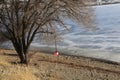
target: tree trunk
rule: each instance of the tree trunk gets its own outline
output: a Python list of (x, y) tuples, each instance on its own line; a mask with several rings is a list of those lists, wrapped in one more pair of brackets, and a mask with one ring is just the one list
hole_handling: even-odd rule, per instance
[(20, 63), (23, 64), (28, 64), (28, 60), (27, 53), (23, 54), (23, 53), (19, 54), (18, 55), (20, 59)]
[(20, 59), (20, 63), (23, 64), (28, 64), (28, 48), (24, 48), (23, 53), (21, 50), (20, 52), (22, 53), (18, 53), (18, 55)]
[(20, 59), (20, 63), (25, 63), (25, 58), (23, 53), (19, 53), (17, 52)]
[(26, 46), (22, 44), (12, 41), (14, 47), (17, 53), (20, 60), (20, 63), (23, 64), (28, 64), (28, 56), (27, 56), (29, 48), (29, 45)]
[(25, 54), (25, 58), (24, 63), (27, 64), (28, 64), (28, 57), (26, 52)]

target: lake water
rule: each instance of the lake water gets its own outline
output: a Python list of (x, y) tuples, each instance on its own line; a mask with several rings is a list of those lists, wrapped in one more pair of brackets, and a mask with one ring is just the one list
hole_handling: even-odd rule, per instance
[[(113, 5), (108, 5), (96, 6), (92, 7), (95, 9), (96, 20), (97, 26), (97, 30), (95, 31), (88, 31), (84, 29), (79, 27), (75, 24), (70, 21), (67, 21), (68, 26), (69, 24), (70, 31), (66, 33), (65, 32), (63, 36), (64, 40), (58, 43), (58, 48), (61, 53), (63, 53), (71, 55), (76, 55), (99, 58), (115, 61), (120, 62), (120, 4), (111, 4)], [(40, 48), (50, 51), (53, 49), (54, 51), (54, 46), (48, 45), (42, 45), (37, 43), (33, 43), (32, 46), (38, 47), (42, 47)]]

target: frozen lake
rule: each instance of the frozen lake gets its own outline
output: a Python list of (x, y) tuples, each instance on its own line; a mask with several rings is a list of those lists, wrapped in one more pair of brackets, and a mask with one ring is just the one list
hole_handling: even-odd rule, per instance
[[(63, 53), (71, 55), (76, 55), (99, 58), (115, 61), (120, 62), (120, 4), (111, 4), (113, 5), (108, 5), (96, 6), (92, 7), (96, 10), (95, 11), (97, 26), (97, 30), (93, 32), (92, 31), (88, 31), (84, 29), (79, 27), (75, 24), (70, 21), (67, 21), (67, 24), (69, 24), (70, 31), (62, 35), (64, 39), (64, 40), (58, 43), (58, 48), (60, 53)], [(41, 50), (46, 51), (54, 51), (54, 45), (53, 47), (50, 45), (42, 45), (38, 43), (33, 43), (32, 46), (37, 47), (41, 47)]]

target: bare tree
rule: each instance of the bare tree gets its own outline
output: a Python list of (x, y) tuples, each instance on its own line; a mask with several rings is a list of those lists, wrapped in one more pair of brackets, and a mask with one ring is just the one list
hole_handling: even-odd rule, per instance
[(70, 19), (73, 21), (74, 21), (79, 24), (80, 22), (81, 24), (79, 25), (84, 25), (84, 27), (87, 27), (92, 28), (94, 19), (91, 17), (93, 17), (93, 13), (91, 8), (90, 7), (90, 6), (85, 5), (83, 1), (85, 0), (4, 0), (4, 3), (0, 5), (0, 33), (7, 39), (11, 41), (20, 59), (21, 63), (28, 63), (28, 59), (27, 56), (30, 45), (34, 39), (37, 34), (45, 34), (43, 33), (50, 34), (55, 33), (59, 31), (58, 26), (58, 25), (64, 28), (66, 28), (64, 21), (66, 19)]

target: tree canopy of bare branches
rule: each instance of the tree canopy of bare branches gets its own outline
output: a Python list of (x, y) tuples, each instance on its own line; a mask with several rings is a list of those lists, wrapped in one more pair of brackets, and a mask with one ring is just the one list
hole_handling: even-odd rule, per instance
[(55, 33), (59, 31), (58, 26), (58, 25), (64, 28), (66, 28), (64, 21), (64, 20), (69, 19), (81, 25), (84, 25), (84, 27), (92, 28), (93, 26), (94, 19), (93, 18), (93, 11), (90, 6), (88, 6), (84, 4), (84, 0), (4, 0), (4, 1), (0, 6), (0, 34), (6, 38), (7, 39), (11, 41), (20, 59), (21, 63), (27, 63), (28, 61), (27, 56), (30, 45), (34, 39), (37, 34), (43, 34), (45, 33), (50, 34)]

